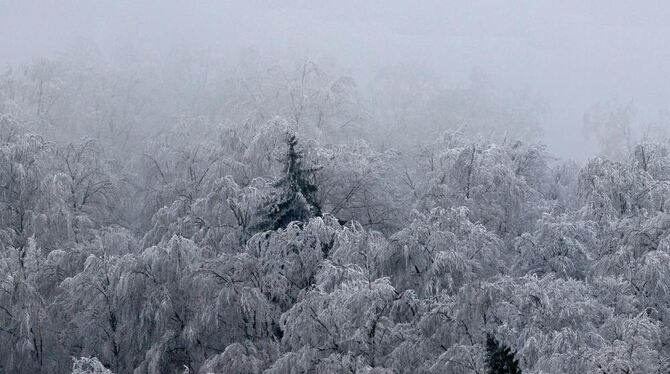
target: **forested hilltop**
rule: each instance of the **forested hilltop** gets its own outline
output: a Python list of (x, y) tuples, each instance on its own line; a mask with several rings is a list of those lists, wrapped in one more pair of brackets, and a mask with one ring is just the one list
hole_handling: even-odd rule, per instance
[(420, 73), (393, 67), (361, 86), (333, 65), (304, 59), (278, 61), (250, 51), (233, 64), (198, 54), (176, 52), (168, 62), (150, 63), (128, 51), (113, 58), (103, 57), (91, 46), (80, 47), (57, 58), (38, 60), (8, 69), (0, 77), (0, 373), (404, 373), (669, 373), (670, 361), (670, 145), (658, 129), (648, 138), (626, 138), (630, 121), (625, 110), (593, 109), (586, 120), (602, 145), (603, 156), (580, 162), (553, 158), (538, 141), (542, 108), (527, 96), (502, 96), (476, 73), (467, 87), (447, 90)]

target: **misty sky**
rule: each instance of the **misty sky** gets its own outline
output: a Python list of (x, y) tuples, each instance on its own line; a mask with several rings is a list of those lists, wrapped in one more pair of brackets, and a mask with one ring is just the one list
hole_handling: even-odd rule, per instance
[(475, 68), (484, 70), (500, 91), (529, 91), (547, 104), (548, 112), (545, 121), (545, 141), (556, 155), (581, 157), (595, 152), (582, 138), (582, 114), (590, 105), (613, 99), (626, 103), (632, 101), (640, 108), (642, 122), (654, 117), (660, 108), (668, 107), (670, 74), (670, 4), (666, 1), (494, 1), (284, 1), (280, 2), (246, 1), (136, 1), (121, 0), (99, 1), (58, 1), (0, 0), (0, 64), (16, 63), (38, 56), (48, 56), (63, 50), (79, 37), (96, 41), (103, 49), (130, 44), (143, 48), (159, 50), (185, 44), (224, 53), (235, 53), (250, 45), (263, 49), (307, 51), (310, 55), (329, 56), (361, 78), (380, 67), (398, 64), (413, 64), (438, 76), (448, 88), (466, 84), (470, 72)]

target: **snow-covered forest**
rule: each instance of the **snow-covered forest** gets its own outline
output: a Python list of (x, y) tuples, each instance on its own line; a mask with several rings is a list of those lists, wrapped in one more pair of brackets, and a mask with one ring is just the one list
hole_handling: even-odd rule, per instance
[(54, 56), (28, 60), (0, 71), (0, 374), (8, 373), (263, 373), (267, 374), (330, 373), (668, 373), (670, 369), (670, 146), (667, 120), (640, 125), (631, 106), (612, 103), (593, 106), (583, 115), (585, 132), (598, 148), (585, 160), (554, 156), (543, 144), (543, 106), (531, 96), (503, 92), (476, 71), (464, 87), (445, 87), (420, 71), (403, 65), (381, 69), (363, 83), (335, 62), (315, 56), (280, 55), (249, 48), (227, 59), (188, 49), (174, 49), (167, 58), (122, 50), (109, 54), (94, 43), (82, 41)]
[[(62, 373), (72, 369), (72, 357), (93, 357), (114, 373), (212, 372), (217, 373), (486, 373), (496, 350), (525, 373), (667, 373), (670, 355), (670, 146), (658, 137), (628, 145), (620, 135), (626, 124), (620, 111), (602, 114), (598, 129), (610, 154), (580, 163), (553, 158), (537, 140), (538, 124), (531, 105), (523, 101), (508, 101), (475, 83), (466, 90), (435, 91), (414, 77), (395, 72), (380, 76), (365, 94), (350, 77), (306, 59), (279, 65), (252, 53), (229, 65), (185, 55), (172, 65), (112, 64), (83, 47), (60, 58), (38, 60), (4, 72), (0, 80), (0, 365), (3, 372)], [(408, 122), (415, 126), (411, 134), (398, 128)]]

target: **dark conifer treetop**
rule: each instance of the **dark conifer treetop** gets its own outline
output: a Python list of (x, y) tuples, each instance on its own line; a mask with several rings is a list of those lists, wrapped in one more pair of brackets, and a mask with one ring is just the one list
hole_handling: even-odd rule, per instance
[(318, 171), (318, 167), (307, 167), (303, 164), (305, 155), (303, 151), (299, 149), (298, 140), (295, 134), (287, 132), (285, 141), (287, 148), (286, 154), (280, 161), (283, 166), (281, 177), (271, 184), (277, 190), (266, 206), (262, 208), (261, 213), (259, 228), (275, 230), (286, 227), (290, 222), (297, 221), (305, 222), (311, 218), (321, 216), (321, 209), (317, 199), (318, 188), (314, 181), (314, 173)]
[(486, 345), (488, 372), (488, 374), (521, 374), (518, 361), (510, 348), (498, 342), (492, 334), (487, 334)]

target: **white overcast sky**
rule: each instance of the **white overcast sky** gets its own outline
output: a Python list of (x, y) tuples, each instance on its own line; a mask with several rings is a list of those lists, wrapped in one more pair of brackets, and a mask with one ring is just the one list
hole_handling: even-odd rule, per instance
[(104, 48), (127, 44), (158, 50), (185, 43), (198, 48), (234, 53), (247, 46), (277, 50), (295, 48), (336, 58), (339, 63), (362, 75), (379, 67), (401, 63), (417, 64), (430, 70), (450, 86), (463, 84), (474, 67), (483, 69), (501, 90), (528, 90), (542, 98), (548, 106), (545, 141), (555, 153), (565, 156), (591, 153), (581, 139), (582, 112), (590, 105), (615, 98), (623, 102), (631, 101), (651, 116), (670, 102), (670, 1), (531, 1), (451, 1), (445, 0), (387, 1), (220, 1), (62, 0), (56, 1), (0, 0), (0, 64), (14, 63), (60, 51), (79, 38), (91, 39)]

